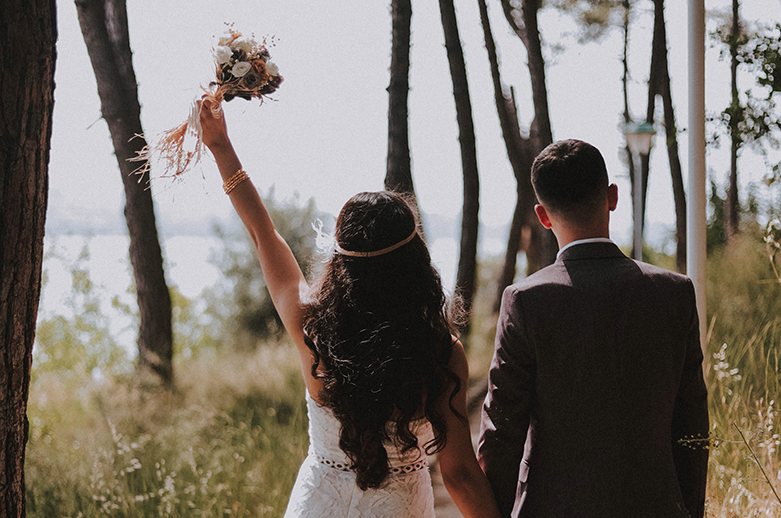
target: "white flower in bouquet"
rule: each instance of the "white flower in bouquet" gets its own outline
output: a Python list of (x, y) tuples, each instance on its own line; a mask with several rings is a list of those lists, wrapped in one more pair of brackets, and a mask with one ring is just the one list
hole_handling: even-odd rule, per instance
[(236, 63), (231, 69), (231, 74), (235, 77), (239, 78), (242, 77), (248, 73), (252, 66), (249, 62), (242, 61)]
[(224, 64), (229, 62), (232, 57), (233, 52), (230, 47), (222, 45), (218, 45), (214, 50), (214, 54), (217, 64)]
[(277, 65), (271, 61), (268, 61), (266, 64), (267, 69), (269, 73), (273, 76), (278, 76), (279, 74), (279, 69)]
[(248, 54), (252, 51), (253, 47), (253, 42), (248, 38), (242, 36), (234, 40), (232, 44), (233, 47), (241, 50)]

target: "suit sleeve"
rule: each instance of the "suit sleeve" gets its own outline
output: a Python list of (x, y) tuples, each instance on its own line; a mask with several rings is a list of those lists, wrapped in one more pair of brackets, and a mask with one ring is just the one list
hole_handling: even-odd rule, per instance
[[(702, 366), (703, 357), (700, 343), (699, 322), (693, 284), (688, 280), (687, 289), (691, 302), (690, 306), (692, 314), (690, 321), (683, 369), (676, 400), (672, 423), (673, 455), (679, 483), (686, 507), (692, 517), (698, 518), (704, 516), (704, 507), (708, 457), (707, 441), (709, 426), (707, 399), (707, 390), (704, 382)], [(694, 442), (683, 443), (679, 440), (695, 438)]]
[(482, 411), (480, 435), (478, 446), (478, 459), (491, 485), (502, 515), (509, 516), (514, 504), (518, 482), (519, 469), (530, 419), (530, 410), (534, 373), (533, 353), (524, 331), (519, 295), (512, 287), (508, 287), (503, 294), (495, 341), (495, 350), (489, 373), (488, 391)]

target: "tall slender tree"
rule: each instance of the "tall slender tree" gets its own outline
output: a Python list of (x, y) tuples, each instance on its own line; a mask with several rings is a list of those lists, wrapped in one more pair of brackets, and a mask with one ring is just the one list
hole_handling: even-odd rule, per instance
[(125, 192), (125, 216), (130, 238), (130, 258), (133, 271), (140, 316), (140, 325), (138, 338), (139, 364), (142, 370), (151, 372), (167, 385), (172, 384), (172, 323), (170, 294), (164, 276), (162, 255), (158, 237), (151, 191), (132, 174), (137, 165), (127, 161), (145, 146), (144, 138), (137, 137), (142, 134), (136, 77), (133, 68), (125, 0), (75, 0), (79, 22), (96, 78), (102, 114), (108, 125)]
[(531, 165), (534, 157), (534, 147), (530, 138), (523, 136), (520, 130), (515, 96), (512, 89), (508, 92), (501, 80), (498, 55), (490, 24), (486, 1), (478, 0), (479, 9), (485, 44), (488, 55), (497, 112), (506, 149), (516, 182), (516, 202), (510, 227), (503, 264), (497, 284), (497, 293), (494, 299), (494, 311), (498, 311), (502, 294), (506, 286), (512, 283), (516, 272), (516, 257), (522, 245), (522, 233), (537, 223), (533, 208), (535, 199), (530, 180)]
[(686, 211), (686, 197), (678, 144), (678, 132), (672, 96), (666, 36), (666, 26), (664, 10), (664, 0), (654, 0), (655, 10), (655, 27), (657, 23), (661, 26), (659, 37), (662, 41), (659, 45), (659, 51), (662, 62), (660, 66), (661, 74), (659, 89), (662, 98), (665, 133), (665, 140), (671, 177), (676, 221), (676, 266), (679, 272), (686, 272)]
[(48, 169), (52, 121), (55, 59), (56, 23), (56, 8), (54, 0), (8, 0), (3, 3), (0, 21), (0, 160), (0, 516), (11, 518), (25, 516), (25, 482), (24, 473), (25, 451), (28, 434), (27, 405), (34, 338), (41, 286), (44, 229), (47, 205)]
[(439, 4), (447, 54), (452, 81), (459, 134), (463, 179), (463, 201), (459, 259), (456, 283), (456, 294), (462, 299), (465, 309), (469, 312), (474, 294), (476, 278), (479, 204), (479, 182), (476, 153), (476, 146), (471, 104), (469, 93), (465, 62), (459, 34), (455, 9), (453, 0), (440, 0)]
[[(646, 114), (646, 121), (653, 122), (655, 113), (657, 96), (661, 96), (665, 131), (665, 141), (671, 177), (676, 217), (676, 266), (679, 271), (685, 271), (686, 261), (686, 203), (677, 138), (678, 132), (672, 99), (671, 84), (669, 72), (668, 53), (666, 37), (666, 25), (664, 11), (664, 0), (654, 0), (654, 19), (651, 61), (648, 85), (648, 98)], [(641, 163), (643, 179), (642, 204), (646, 206), (649, 173), (650, 169), (650, 154), (642, 157)], [(643, 217), (640, 222), (634, 222), (644, 227), (645, 222)]]
[[(542, 51), (542, 43), (538, 24), (539, 0), (522, 0), (519, 5), (512, 0), (501, 0), (503, 12), (512, 30), (522, 42), (527, 52), (527, 64), (532, 90), (532, 98), (534, 109), (534, 117), (531, 123), (527, 146), (529, 155), (532, 160), (541, 150), (552, 142), (552, 129), (549, 112), (547, 89), (545, 74), (545, 63)], [(525, 248), (528, 274), (552, 263), (555, 259), (558, 246), (552, 233), (544, 228), (537, 222), (533, 212), (534, 196), (531, 190), (524, 191), (523, 186), (518, 186), (523, 196), (530, 196), (531, 210), (523, 209), (526, 214), (525, 223), (529, 236), (528, 243)], [(513, 250), (515, 237), (510, 235), (500, 284), (505, 283), (509, 272), (514, 272), (517, 249)]]
[(393, 191), (414, 194), (413, 179), (412, 181), (408, 129), (408, 108), (411, 20), (412, 13), (410, 0), (392, 0), (391, 6), (392, 20), (392, 41), (390, 75), (390, 82), (387, 89), (389, 96), (388, 121), (388, 146), (385, 188)]
[(725, 227), (727, 239), (731, 240), (739, 231), (740, 207), (738, 191), (738, 153), (741, 146), (741, 133), (740, 128), (743, 118), (743, 109), (741, 105), (737, 83), (737, 77), (739, 61), (738, 59), (741, 45), (741, 29), (739, 8), (740, 8), (739, 0), (732, 0), (732, 12), (728, 42), (730, 59), (731, 97), (731, 103), (727, 111), (729, 116), (730, 154), (730, 169), (725, 211), (726, 221)]
[[(628, 124), (633, 121), (629, 105), (629, 94), (628, 90), (629, 84), (629, 70), (628, 57), (630, 36), (631, 6), (629, 0), (622, 0), (622, 29), (623, 35), (622, 58), (622, 83), (623, 115), (624, 123)], [(630, 181), (634, 190), (635, 168), (635, 164), (631, 150), (627, 144), (624, 148), (629, 174)]]
[(540, 0), (520, 0), (520, 11), (512, 6), (512, 0), (502, 0), (503, 8), (507, 19), (513, 29), (525, 46), (527, 53), (527, 63), (530, 77), (535, 116), (533, 122), (531, 135), (540, 150), (552, 142), (552, 133), (547, 92), (545, 62), (542, 53), (542, 44), (538, 22), (538, 15), (540, 7)]

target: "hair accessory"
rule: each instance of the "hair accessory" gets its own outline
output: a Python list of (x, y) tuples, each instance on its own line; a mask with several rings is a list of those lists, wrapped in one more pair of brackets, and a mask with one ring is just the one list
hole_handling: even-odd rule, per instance
[(232, 190), (239, 184), (250, 177), (244, 169), (240, 169), (224, 182), (223, 187), (225, 194), (229, 195)]
[(413, 240), (417, 234), (417, 229), (414, 229), (411, 234), (402, 240), (390, 246), (377, 250), (364, 252), (352, 251), (344, 249), (337, 243), (334, 244), (334, 250), (341, 255), (352, 257), (375, 257), (389, 253), (403, 246)]

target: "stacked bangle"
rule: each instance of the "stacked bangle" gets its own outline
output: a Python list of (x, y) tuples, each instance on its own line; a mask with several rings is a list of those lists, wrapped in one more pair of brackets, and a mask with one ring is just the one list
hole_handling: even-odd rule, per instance
[(243, 168), (236, 171), (229, 179), (224, 182), (223, 187), (225, 194), (229, 195), (232, 190), (239, 184), (245, 180), (249, 178), (247, 173)]

